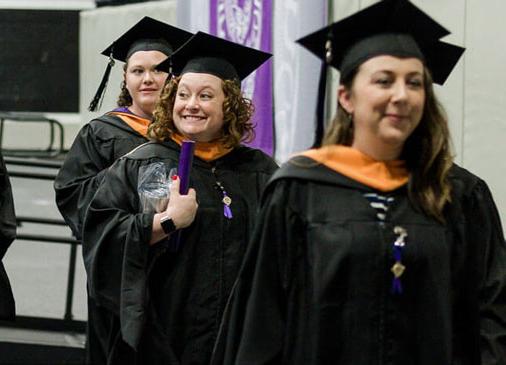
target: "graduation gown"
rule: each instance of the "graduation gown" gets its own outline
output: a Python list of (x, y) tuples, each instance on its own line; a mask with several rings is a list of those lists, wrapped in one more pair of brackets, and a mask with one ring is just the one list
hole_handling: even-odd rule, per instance
[[(138, 172), (141, 167), (160, 160), (170, 168), (177, 167), (180, 148), (174, 141), (161, 143), (146, 143), (116, 162), (107, 172), (91, 203), (84, 223), (83, 240), (83, 251), (90, 295), (98, 305), (99, 315), (110, 320), (109, 328), (103, 332), (101, 349), (108, 364), (205, 364), (209, 361), (222, 313), (242, 259), (255, 217), (262, 189), (277, 166), (272, 159), (260, 151), (242, 146), (210, 163), (194, 157), (189, 186), (196, 190), (199, 205), (195, 221), (181, 233), (181, 247), (174, 253), (170, 242), (165, 241), (149, 247), (152, 226), (153, 214), (142, 212), (137, 191)], [(233, 216), (230, 220), (224, 216), (223, 194), (216, 182), (221, 183), (232, 201), (230, 206)]]
[[(319, 364), (478, 365), (506, 364), (506, 248), (498, 213), (486, 183), (457, 165), (451, 168), (452, 202), (445, 209), (446, 224), (442, 224), (416, 210), (409, 201), (405, 186), (392, 192), (395, 200), (389, 208), (384, 223), (376, 220), (376, 211), (363, 195), (371, 189), (305, 157), (297, 157), (277, 171), (266, 189), (261, 205), (260, 217), (224, 317), (212, 364), (277, 364), (304, 365)], [(392, 232), (395, 225), (405, 228), (408, 234), (402, 260), (406, 268), (401, 278), (403, 294), (392, 294), (392, 245), (397, 236)]]
[(134, 148), (147, 141), (147, 139), (134, 130), (119, 117), (112, 114), (105, 114), (83, 126), (76, 137), (67, 155), (65, 160), (56, 177), (54, 184), (56, 203), (61, 214), (77, 239), (81, 239), (82, 223), (88, 205), (94, 193), (102, 178), (105, 169), (112, 165), (115, 160), (129, 152)]
[(0, 153), (0, 319), (13, 319), (15, 316), (15, 305), (10, 283), (5, 270), (2, 260), (8, 248), (16, 236), (16, 219), (11, 186), (8, 175), (2, 155)]

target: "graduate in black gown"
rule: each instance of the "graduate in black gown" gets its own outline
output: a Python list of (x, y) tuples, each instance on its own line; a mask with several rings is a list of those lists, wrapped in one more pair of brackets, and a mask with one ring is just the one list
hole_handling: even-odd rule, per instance
[(2, 261), (8, 248), (15, 238), (16, 234), (16, 219), (11, 186), (5, 164), (2, 156), (0, 152), (0, 319), (5, 320), (10, 320), (15, 318), (15, 304), (9, 280)]
[(449, 33), (409, 1), (385, 0), (301, 39), (300, 43), (340, 71), (337, 116), (327, 129), (322, 147), (307, 151), (291, 159), (279, 169), (267, 186), (261, 202), (260, 217), (224, 317), (212, 364), (272, 364), (309, 365), (313, 364), (492, 365), (506, 364), (506, 246), (498, 213), (489, 189), (483, 180), (453, 163), (447, 120), (434, 94), (433, 83), (443, 84), (464, 50), (439, 39)]
[(110, 70), (116, 60), (124, 62), (123, 80), (117, 108), (98, 117), (83, 126), (77, 135), (54, 182), (57, 206), (76, 238), (81, 239), (82, 223), (87, 207), (103, 175), (103, 171), (119, 158), (141, 144), (147, 142), (147, 129), (152, 119), (153, 110), (169, 74), (155, 70), (155, 66), (172, 54), (177, 48), (190, 38), (191, 33), (145, 16), (101, 53), (110, 58), (104, 77), (90, 106), (91, 111), (97, 110), (106, 87)]
[[(99, 107), (108, 79), (110, 70), (116, 60), (123, 62), (123, 80), (117, 108), (98, 117), (83, 126), (76, 137), (55, 180), (54, 184), (57, 207), (77, 239), (82, 239), (82, 223), (90, 201), (103, 176), (105, 170), (117, 159), (143, 143), (147, 142), (147, 129), (151, 122), (153, 110), (169, 74), (156, 70), (155, 66), (172, 54), (174, 50), (188, 40), (192, 34), (149, 17), (144, 17), (101, 53), (110, 58), (104, 77), (90, 106), (90, 110), (94, 111)], [(96, 348), (104, 330), (98, 327), (103, 321), (95, 320), (96, 313), (94, 300), (88, 297), (88, 311), (87, 348)], [(89, 363), (98, 363), (102, 360), (94, 358), (93, 352), (87, 351)]]
[[(269, 58), (268, 54), (199, 32), (167, 61), (158, 66), (165, 70), (171, 66), (178, 77), (171, 80), (162, 93), (149, 132), (155, 141), (143, 145), (121, 158), (108, 169), (88, 209), (83, 229), (83, 250), (90, 294), (101, 310), (101, 320), (110, 325), (102, 335), (105, 344), (101, 350), (108, 364), (205, 364), (209, 362), (221, 316), (241, 262), (254, 222), (262, 189), (277, 167), (273, 159), (261, 151), (241, 144), (253, 136), (254, 129), (251, 120), (254, 105), (241, 94), (240, 82)], [(183, 140), (195, 141), (195, 150), (189, 184), (196, 192), (199, 207), (194, 221), (186, 229), (180, 229), (171, 212), (146, 212), (137, 191), (146, 170), (161, 165), (169, 169), (177, 167)]]

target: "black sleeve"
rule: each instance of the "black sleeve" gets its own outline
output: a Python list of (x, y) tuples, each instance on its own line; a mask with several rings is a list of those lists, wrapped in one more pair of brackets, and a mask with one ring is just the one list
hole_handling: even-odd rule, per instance
[(137, 188), (138, 162), (127, 159), (120, 159), (104, 172), (103, 180), (90, 203), (83, 225), (83, 256), (88, 278), (89, 295), (101, 306), (105, 307), (119, 316), (123, 338), (135, 349), (145, 317), (144, 307), (147, 273), (147, 266), (152, 226), (153, 214), (141, 214)]
[(16, 219), (11, 186), (8, 175), (3, 158), (0, 153), (0, 260), (3, 258), (8, 248), (16, 236)]
[(2, 155), (0, 153), (0, 319), (12, 320), (15, 316), (15, 305), (10, 283), (4, 268), (2, 260), (8, 248), (16, 236), (16, 218), (14, 208), (13, 198), (10, 183)]
[[(287, 305), (294, 268), (295, 251), (302, 237), (294, 227), (303, 226), (288, 204), (288, 195), (284, 190), (282, 183), (273, 190), (267, 193), (261, 207), (257, 224), (239, 275), (226, 308), (213, 355), (212, 365), (225, 364), (281, 364), (286, 341), (285, 336)], [(296, 306), (301, 303), (292, 303)]]
[(86, 210), (102, 178), (103, 170), (108, 167), (114, 162), (113, 151), (113, 144), (112, 140), (107, 140), (103, 141), (96, 136), (90, 124), (87, 124), (81, 129), (68, 153), (66, 158), (56, 177), (54, 184), (56, 203), (63, 217), (72, 230), (77, 239), (81, 239), (82, 224)]
[(481, 359), (483, 365), (496, 365), (503, 364), (506, 360), (506, 245), (498, 212), (490, 191), (485, 182), (480, 181), (472, 193), (469, 204), (470, 209), (466, 214), (471, 217), (468, 221), (467, 234), (470, 244), (476, 245), (478, 253), (478, 264), (480, 276), (478, 280), (479, 290), (479, 311), (480, 325)]

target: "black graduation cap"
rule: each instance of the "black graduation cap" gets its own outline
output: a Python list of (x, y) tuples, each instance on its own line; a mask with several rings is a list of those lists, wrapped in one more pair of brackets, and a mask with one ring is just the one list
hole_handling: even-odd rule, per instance
[(111, 69), (114, 64), (114, 59), (124, 62), (134, 53), (138, 51), (150, 51), (154, 50), (159, 51), (169, 56), (178, 48), (188, 40), (194, 34), (149, 17), (145, 16), (137, 23), (117, 39), (100, 54), (110, 57), (109, 62), (99, 87), (89, 107), (89, 111), (95, 111), (102, 98), (104, 91), (106, 87)]
[[(382, 0), (356, 13), (297, 40), (297, 42), (324, 61), (322, 68), (322, 75), (326, 80), (325, 64), (331, 65), (340, 71), (341, 79), (345, 79), (355, 68), (368, 59), (380, 55), (385, 54), (403, 57), (416, 57), (422, 60), (431, 72), (435, 83), (444, 84), (465, 49), (439, 40), (450, 33), (449, 31), (413, 4), (407, 0)], [(323, 98), (325, 82), (321, 78), (319, 89), (319, 104)], [(319, 119), (323, 120), (323, 105), (318, 105), (322, 110), (317, 112)], [(317, 134), (323, 131), (322, 122), (318, 121)], [(317, 135), (315, 145), (319, 144), (321, 137)]]
[(245, 78), (259, 67), (272, 56), (270, 53), (265, 52), (236, 43), (199, 31), (169, 58), (158, 65), (157, 68), (163, 71), (167, 71), (171, 69), (173, 74), (180, 75), (188, 72), (207, 73), (212, 74), (223, 79), (228, 79), (240, 81)]

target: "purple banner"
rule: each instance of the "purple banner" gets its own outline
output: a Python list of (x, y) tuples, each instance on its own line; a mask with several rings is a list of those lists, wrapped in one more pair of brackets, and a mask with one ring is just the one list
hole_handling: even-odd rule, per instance
[[(272, 18), (272, 0), (210, 0), (210, 33), (231, 41), (267, 52), (272, 52), (272, 45), (271, 36), (272, 28), (271, 24)], [(269, 60), (256, 71), (245, 79), (242, 83), (242, 89), (245, 96), (253, 100), (255, 107), (255, 113), (253, 119), (255, 126), (256, 139), (248, 145), (261, 149), (272, 157), (273, 151), (272, 78), (272, 60)]]

